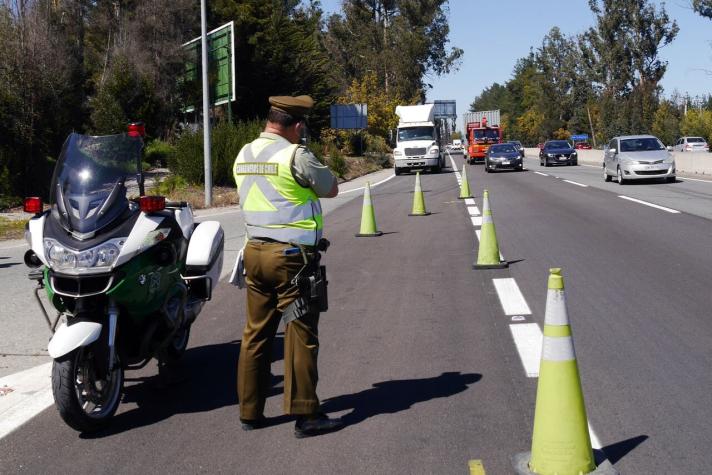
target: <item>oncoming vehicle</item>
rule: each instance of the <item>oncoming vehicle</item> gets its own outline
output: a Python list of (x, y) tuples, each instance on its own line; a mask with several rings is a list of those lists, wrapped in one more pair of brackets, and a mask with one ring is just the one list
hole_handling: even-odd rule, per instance
[(440, 173), (445, 164), (445, 157), (440, 148), (440, 142), (441, 138), (438, 126), (434, 116), (434, 104), (422, 104), (424, 105), (397, 106), (395, 112), (400, 117), (397, 129), (397, 142), (394, 151), (394, 169), (395, 175), (414, 170), (430, 170), (434, 173)]
[(554, 165), (578, 165), (578, 155), (577, 153), (566, 140), (550, 140), (545, 142), (539, 153), (540, 165), (547, 167)]
[(458, 139), (453, 139), (450, 149), (451, 153), (455, 153), (460, 154), (464, 153), (463, 144), (462, 145), (462, 140)]
[(700, 137), (683, 137), (678, 139), (673, 149), (674, 151), (683, 152), (709, 152), (709, 147), (707, 143), (704, 138)]
[(517, 148), (512, 143), (507, 143), (503, 144), (492, 144), (487, 151), (485, 159), (485, 168), (486, 172), (491, 172), (500, 169), (513, 169), (519, 171), (523, 171), (523, 160)]
[[(40, 197), (26, 198), (25, 211), (36, 214), (28, 223), (25, 237), (31, 247), (25, 255), (25, 263), (30, 267), (29, 278), (37, 282), (35, 295), (52, 334), (47, 351), (52, 359), (52, 387), (55, 404), (63, 420), (75, 430), (88, 432), (105, 428), (121, 402), (125, 370), (142, 368), (154, 357), (159, 358), (159, 368), (181, 357), (187, 347), (191, 326), (217, 284), (222, 266), (224, 235), (219, 221), (194, 222), (189, 204), (168, 202), (162, 196), (145, 196), (141, 163), (142, 138), (135, 128), (128, 134), (95, 137), (73, 133), (67, 138), (55, 167), (50, 193), (50, 209), (44, 212)], [(43, 289), (57, 313), (52, 320), (38, 296)]]
[(514, 141), (510, 141), (507, 143), (514, 145), (515, 147), (518, 151), (521, 157), (524, 158), (525, 154), (525, 150), (521, 142), (520, 141), (512, 140)]
[(657, 137), (650, 135), (639, 135), (635, 136), (627, 136), (615, 137), (607, 144), (604, 152), (603, 175), (605, 182), (611, 181), (614, 175), (620, 185), (624, 185), (628, 180), (638, 180), (655, 178), (670, 182), (674, 182), (676, 178), (675, 162), (673, 156)]

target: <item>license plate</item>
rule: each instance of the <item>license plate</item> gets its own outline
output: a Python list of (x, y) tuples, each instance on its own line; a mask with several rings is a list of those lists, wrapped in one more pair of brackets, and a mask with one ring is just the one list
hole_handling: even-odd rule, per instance
[(509, 165), (510, 163), (510, 161), (502, 161), (502, 165)]
[(657, 168), (653, 166), (652, 166), (646, 166), (645, 169), (648, 170), (652, 170)]

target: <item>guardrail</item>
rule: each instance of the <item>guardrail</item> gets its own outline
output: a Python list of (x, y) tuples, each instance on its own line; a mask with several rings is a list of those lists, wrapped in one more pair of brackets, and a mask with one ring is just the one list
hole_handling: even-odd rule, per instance
[[(672, 152), (675, 159), (676, 169), (679, 173), (706, 175), (712, 175), (712, 153), (698, 152)], [(593, 165), (602, 166), (603, 160), (603, 150), (577, 150), (579, 163)], [(526, 155), (530, 157), (539, 157), (539, 148), (525, 148)]]

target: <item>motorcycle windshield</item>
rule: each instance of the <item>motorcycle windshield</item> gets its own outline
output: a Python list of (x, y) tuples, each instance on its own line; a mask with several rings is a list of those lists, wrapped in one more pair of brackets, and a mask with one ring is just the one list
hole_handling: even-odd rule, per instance
[(86, 136), (73, 133), (66, 140), (55, 168), (50, 193), (50, 203), (53, 216), (58, 219), (64, 228), (80, 239), (91, 238), (97, 232), (125, 213), (130, 206), (127, 193), (138, 195), (141, 176), (141, 158), (142, 139), (124, 134), (105, 136)]

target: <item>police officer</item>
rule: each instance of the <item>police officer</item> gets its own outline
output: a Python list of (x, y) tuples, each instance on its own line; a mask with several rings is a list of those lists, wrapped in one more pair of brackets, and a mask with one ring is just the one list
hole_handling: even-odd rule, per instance
[(257, 429), (265, 425), (263, 410), (270, 387), (270, 363), (272, 343), (281, 318), (285, 320), (284, 361), (284, 412), (297, 416), (294, 435), (299, 438), (336, 430), (342, 426), (341, 419), (333, 419), (320, 412), (316, 389), (318, 378), (317, 364), (319, 308), (304, 297), (304, 285), (299, 285), (297, 275), (304, 277), (305, 262), (318, 256), (317, 248), (322, 237), (323, 218), (319, 197), (334, 197), (339, 193), (336, 177), (305, 147), (299, 144), (306, 126), (304, 117), (314, 105), (310, 96), (274, 96), (269, 98), (270, 108), (265, 129), (256, 140), (244, 146), (238, 155), (233, 169), (247, 230), (247, 241), (244, 252), (247, 293), (247, 315), (238, 364), (238, 391), (241, 423), (244, 430)]

